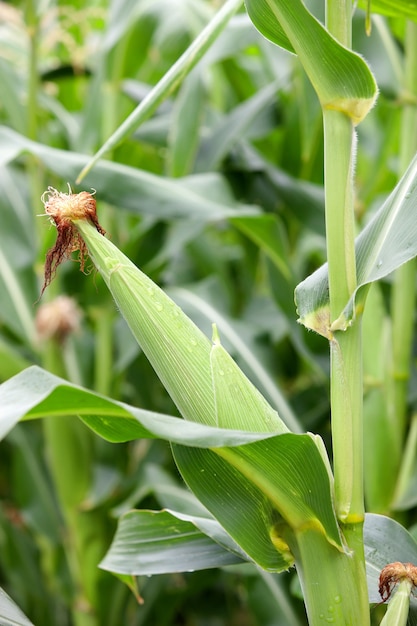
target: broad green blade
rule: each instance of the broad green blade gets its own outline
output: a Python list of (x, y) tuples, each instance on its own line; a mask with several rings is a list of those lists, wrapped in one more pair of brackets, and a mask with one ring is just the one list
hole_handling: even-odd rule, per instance
[(372, 107), (377, 95), (377, 88), (374, 77), (363, 58), (338, 43), (323, 26), (306, 8), (300, 0), (245, 0), (248, 12), (254, 24), (263, 35), (278, 45), (289, 48), (283, 41), (282, 32), (284, 32), (293, 49), (297, 54), (308, 76), (316, 91), (323, 108), (341, 111), (350, 117), (355, 124), (360, 122)]
[[(258, 208), (241, 205), (237, 203), (224, 179), (220, 175), (214, 174), (191, 176), (180, 179), (172, 179), (155, 175), (129, 166), (104, 161), (98, 165), (86, 180), (86, 186), (99, 190), (101, 199), (110, 204), (127, 209), (137, 214), (148, 214), (155, 218), (168, 219), (183, 217), (204, 220), (216, 220), (239, 215), (253, 215), (259, 213)], [(0, 127), (0, 161), (6, 163), (26, 151), (37, 156), (48, 169), (72, 184), (79, 170), (88, 158), (84, 155), (52, 148), (48, 146), (33, 142), (5, 127)]]
[(342, 550), (341, 538), (332, 503), (332, 488), (330, 484), (328, 469), (321, 455), (322, 449), (317, 448), (317, 442), (309, 435), (284, 434), (280, 437), (274, 437), (270, 441), (256, 442), (231, 449), (224, 449), (215, 451), (230, 463), (264, 492), (290, 526), (297, 530), (305, 524), (318, 527), (332, 544)]
[[(34, 224), (35, 220), (32, 209), (25, 195), (20, 175), (12, 168), (5, 166), (0, 168), (0, 186), (1, 190), (0, 201), (1, 226), (0, 231), (0, 289), (1, 297), (0, 320), (2, 326), (6, 326), (16, 336), (21, 338), (29, 346), (35, 346), (35, 338), (34, 311), (33, 304), (37, 297), (37, 285), (33, 270), (33, 266), (37, 257), (37, 252), (33, 236)], [(1, 367), (7, 366), (5, 361)]]
[(296, 53), (296, 51), (284, 28), (275, 16), (267, 2), (261, 1), (245, 0), (245, 4), (249, 15), (255, 26), (264, 37), (269, 40), (292, 53)]
[[(392, 16), (396, 18), (402, 18), (400, 17), (411, 19), (417, 22), (417, 3), (413, 0), (371, 0), (371, 13), (379, 13), (385, 15)], [(369, 0), (359, 0), (358, 4), (362, 9), (366, 10), (368, 5)]]
[[(230, 536), (251, 559), (266, 571), (277, 572), (286, 570), (295, 562), (284, 540), (280, 540), (273, 527), (283, 520), (265, 495), (253, 483), (244, 479), (241, 473), (212, 450), (195, 449), (190, 452), (191, 448), (180, 446), (173, 446), (173, 454), (178, 467), (185, 481), (199, 499), (210, 511)], [(275, 541), (275, 546), (272, 538), (273, 534)]]
[(0, 622), (1, 626), (34, 626), (32, 622), (26, 617), (4, 590), (0, 588)]
[[(216, 519), (212, 518), (208, 511), (204, 508), (200, 502), (196, 499), (199, 505), (204, 511), (204, 516), (193, 513), (192, 515), (184, 513), (181, 508), (181, 512), (169, 509), (167, 511), (181, 521), (190, 522), (205, 535), (224, 548), (228, 551), (239, 557), (241, 561), (250, 561), (248, 556), (223, 528)], [(187, 491), (191, 496), (193, 494), (187, 489)]]
[(10, 257), (4, 254), (4, 248), (0, 246), (0, 291), (2, 294), (2, 309), (0, 316), (2, 324), (6, 324), (16, 335), (21, 337), (30, 345), (35, 345), (35, 328), (29, 293), (34, 293), (34, 277), (32, 269), (14, 267)]
[(327, 264), (324, 265), (296, 287), (295, 296), (300, 323), (326, 337), (330, 330), (346, 330), (355, 319), (356, 311), (356, 299), (361, 300), (359, 291), (367, 285), (384, 277), (417, 255), (417, 157), (415, 157), (404, 175), (387, 200), (357, 238), (355, 246), (356, 250), (357, 288), (330, 329), (330, 320)]
[(0, 438), (4, 437), (20, 419), (33, 419), (51, 416), (78, 415), (89, 427), (106, 440), (117, 443), (141, 438), (161, 438), (186, 445), (207, 446), (241, 445), (271, 435), (266, 433), (260, 434), (214, 428), (166, 415), (145, 411), (111, 399), (68, 382), (36, 366), (32, 366), (4, 383), (0, 387)]
[(270, 571), (278, 571), (288, 567), (292, 558), (285, 539), (285, 532), (297, 532), (302, 528), (314, 528), (342, 552), (343, 547), (333, 507), (332, 494), (327, 468), (313, 439), (308, 435), (284, 434), (264, 442), (249, 444), (241, 447), (204, 450), (173, 446), (175, 459), (183, 478), (198, 498), (246, 553), (262, 567)]
[(100, 565), (102, 569), (122, 574), (141, 575), (150, 575), (166, 573), (193, 571), (234, 564), (242, 562), (242, 558), (222, 547), (199, 530), (192, 522), (179, 519), (167, 511), (156, 512), (156, 511), (137, 510), (125, 514), (119, 521), (117, 531), (110, 548)]

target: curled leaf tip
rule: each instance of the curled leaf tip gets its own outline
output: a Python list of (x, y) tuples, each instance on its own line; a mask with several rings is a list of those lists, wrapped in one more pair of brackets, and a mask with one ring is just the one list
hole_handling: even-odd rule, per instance
[(213, 345), (221, 345), (220, 337), (219, 334), (217, 326), (214, 322), (212, 325), (212, 341)]
[(60, 192), (50, 186), (43, 194), (41, 198), (45, 208), (45, 213), (57, 229), (57, 238), (54, 246), (48, 251), (45, 262), (44, 281), (40, 297), (53, 279), (60, 264), (71, 256), (72, 252), (79, 251), (78, 259), (81, 271), (84, 271), (87, 252), (87, 246), (73, 223), (79, 220), (87, 220), (91, 222), (100, 234), (104, 235), (105, 233), (98, 221), (96, 209), (96, 201), (94, 197), (95, 190), (91, 193), (84, 191), (73, 195), (70, 185), (68, 194)]

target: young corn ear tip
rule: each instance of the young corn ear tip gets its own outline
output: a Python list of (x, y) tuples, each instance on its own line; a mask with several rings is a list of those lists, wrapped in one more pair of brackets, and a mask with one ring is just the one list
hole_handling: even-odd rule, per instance
[(94, 188), (91, 192), (83, 191), (77, 194), (73, 194), (70, 185), (68, 184), (69, 193), (63, 193), (50, 186), (41, 196), (41, 200), (45, 208), (45, 214), (49, 216), (53, 222), (57, 225), (63, 221), (71, 221), (83, 219), (88, 219), (93, 222), (99, 232), (104, 233), (97, 220), (96, 203), (94, 196), (95, 192)]
[(383, 602), (387, 601), (390, 597), (395, 586), (403, 580), (409, 580), (413, 594), (417, 587), (417, 567), (411, 563), (394, 562), (385, 566), (380, 573), (379, 584), (379, 592)]
[(45, 208), (45, 214), (50, 217), (57, 230), (57, 238), (54, 246), (48, 251), (45, 262), (44, 283), (41, 292), (41, 296), (54, 277), (58, 267), (65, 260), (75, 251), (79, 251), (79, 260), (81, 271), (84, 271), (87, 249), (86, 245), (74, 223), (81, 220), (86, 220), (91, 222), (100, 234), (105, 235), (105, 230), (99, 225), (96, 209), (96, 201), (93, 196), (95, 190), (91, 193), (84, 191), (74, 195), (68, 183), (69, 193), (61, 193), (51, 186), (40, 196)]

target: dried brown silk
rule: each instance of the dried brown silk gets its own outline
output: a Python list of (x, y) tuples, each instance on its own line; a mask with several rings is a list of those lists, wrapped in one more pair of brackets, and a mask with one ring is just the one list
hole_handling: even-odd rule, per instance
[(105, 233), (98, 221), (96, 209), (96, 202), (92, 194), (86, 191), (76, 194), (59, 192), (52, 187), (48, 187), (41, 199), (45, 208), (45, 212), (57, 229), (57, 238), (54, 246), (48, 252), (46, 257), (44, 275), (44, 282), (41, 292), (41, 296), (52, 281), (60, 264), (71, 256), (72, 252), (79, 251), (78, 259), (81, 271), (84, 271), (86, 259), (88, 253), (86, 245), (73, 222), (77, 220), (89, 220), (96, 228), (99, 233), (104, 235)]
[(384, 567), (381, 572), (379, 580), (379, 591), (383, 602), (386, 602), (390, 597), (395, 586), (403, 580), (409, 580), (411, 587), (413, 593), (417, 587), (417, 567), (411, 563), (393, 562)]

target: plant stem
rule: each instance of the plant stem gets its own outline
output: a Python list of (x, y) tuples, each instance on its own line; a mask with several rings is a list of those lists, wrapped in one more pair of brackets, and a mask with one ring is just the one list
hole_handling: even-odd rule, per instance
[(330, 33), (342, 44), (351, 49), (351, 43), (352, 39), (351, 32), (352, 6), (351, 0), (327, 0), (326, 5), (326, 26)]
[[(80, 507), (91, 485), (92, 473), (92, 435), (75, 416), (61, 416), (60, 418), (48, 417), (44, 420), (44, 432), (50, 469), (65, 522), (63, 542), (74, 588), (71, 610), (72, 618), (75, 626), (97, 626), (97, 618), (94, 609), (98, 601), (95, 578), (92, 572), (97, 566), (99, 559), (96, 555), (96, 545), (100, 540), (101, 523), (95, 512), (83, 512)], [(59, 375), (66, 375), (62, 354), (63, 347), (51, 338), (45, 350), (44, 363), (48, 370)]]
[[(361, 318), (358, 313), (353, 325), (346, 330), (335, 330), (330, 336), (331, 368), (331, 401), (335, 502), (336, 512), (352, 556), (347, 560), (350, 565), (334, 557), (334, 575), (350, 590), (348, 594), (358, 611), (354, 619), (348, 619), (348, 613), (335, 623), (369, 625), (369, 613), (363, 544), (364, 499), (363, 486), (363, 382), (362, 369)], [(326, 239), (329, 278), (330, 324), (334, 323), (341, 315), (357, 284), (354, 239), (355, 235), (353, 182), (355, 149), (355, 133), (352, 121), (345, 114), (324, 109)], [(351, 47), (351, 0), (326, 0), (326, 22), (329, 30), (342, 44)], [(324, 583), (331, 587), (331, 578)]]
[[(354, 551), (352, 555), (341, 552), (331, 545), (321, 532), (316, 529), (310, 528), (296, 533), (296, 542), (288, 541), (296, 560), (298, 574), (302, 588), (310, 626), (333, 624), (339, 626), (366, 626), (369, 613), (366, 580), (364, 585), (357, 582), (365, 578), (365, 569), (363, 560), (355, 556), (361, 552)], [(355, 525), (356, 536), (360, 543), (362, 536)], [(346, 528), (348, 536), (350, 530)]]
[[(331, 353), (331, 399), (336, 508), (339, 519), (344, 522), (362, 520), (364, 512), (363, 496), (362, 423), (362, 366), (360, 321), (358, 316), (353, 326), (346, 331), (335, 331), (330, 341)], [(353, 179), (355, 135), (352, 122), (345, 114), (324, 109), (326, 233), (329, 278), (330, 324), (339, 318), (356, 287), (356, 266), (354, 241)], [(333, 30), (345, 43), (350, 41), (350, 21), (351, 9), (349, 0), (328, 0), (326, 16)]]
[[(331, 402), (336, 511), (340, 520), (345, 522), (353, 515), (352, 519), (359, 520), (363, 518), (363, 489), (362, 396), (362, 366), (360, 321), (358, 317), (353, 326), (346, 331), (335, 331), (330, 342), (331, 356)], [(324, 111), (326, 228), (330, 302), (330, 323), (334, 322), (341, 314), (356, 286), (356, 270), (354, 242), (353, 186), (354, 129), (350, 120), (342, 112)]]
[(363, 522), (364, 514), (363, 473), (363, 444), (362, 401), (361, 325), (358, 319), (354, 326), (345, 333), (337, 332), (338, 337), (330, 342), (331, 354), (331, 400), (332, 422), (333, 458), (335, 482), (335, 503), (337, 515), (340, 521), (348, 523)]
[(328, 110), (324, 110), (325, 169), (325, 193), (327, 250), (329, 277), (330, 307), (331, 324), (339, 317), (356, 287), (356, 266), (354, 242), (353, 183), (354, 151), (354, 131), (353, 124), (344, 113)]
[[(399, 438), (403, 438), (406, 425), (407, 393), (409, 383), (414, 319), (416, 262), (415, 258), (397, 270), (393, 284), (392, 299), (392, 330), (393, 353), (392, 374), (394, 387), (393, 400), (393, 417), (401, 432)], [(417, 148), (417, 24), (409, 20), (406, 26), (405, 49), (405, 101), (402, 118), (400, 158), (400, 175), (405, 171)]]
[(96, 391), (104, 395), (110, 395), (111, 391), (112, 375), (112, 362), (113, 344), (112, 340), (113, 322), (113, 311), (103, 308), (91, 312), (95, 321), (96, 342), (95, 353), (95, 383), (94, 387)]

